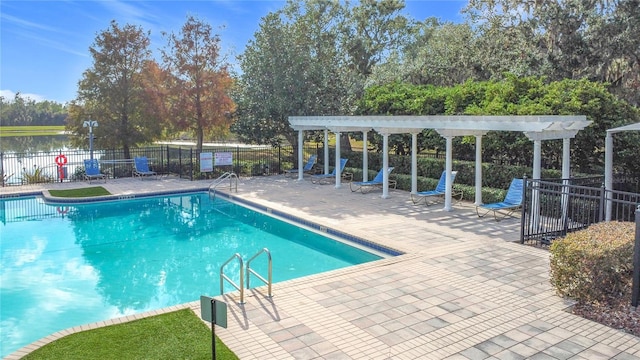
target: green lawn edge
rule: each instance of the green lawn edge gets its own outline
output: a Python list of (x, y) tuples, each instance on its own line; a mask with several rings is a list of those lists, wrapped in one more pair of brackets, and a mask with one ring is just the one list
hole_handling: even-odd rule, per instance
[(100, 196), (111, 195), (111, 193), (102, 186), (98, 186), (96, 187), (91, 187), (74, 189), (60, 190), (48, 190), (51, 196), (67, 198), (76, 198), (87, 197)]
[[(211, 331), (191, 309), (180, 310), (120, 324), (103, 327), (72, 334), (47, 344), (22, 358), (29, 360), (52, 359), (81, 359), (85, 360), (102, 359), (212, 359), (212, 352)], [(223, 360), (236, 360), (239, 358), (216, 337), (216, 359)]]

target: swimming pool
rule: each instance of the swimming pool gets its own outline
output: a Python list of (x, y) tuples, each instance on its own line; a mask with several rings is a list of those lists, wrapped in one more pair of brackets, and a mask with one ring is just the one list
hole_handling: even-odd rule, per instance
[[(321, 232), (291, 224), (218, 197), (213, 201), (206, 192), (147, 197), (129, 200), (74, 204), (47, 205), (41, 197), (34, 197), (0, 200), (0, 257), (0, 304), (1, 358), (19, 348), (59, 330), (83, 324), (198, 300), (201, 295), (219, 295), (219, 267), (236, 252), (246, 261), (263, 248), (268, 248), (273, 258), (273, 280), (277, 282), (380, 259), (385, 254), (359, 246), (350, 246), (338, 239), (324, 236)], [(257, 257), (251, 266), (263, 274), (266, 270), (266, 257)], [(238, 265), (231, 262), (224, 271), (232, 279), (238, 279)], [(225, 292), (236, 290), (225, 283)], [(262, 282), (253, 280), (251, 286), (261, 286)]]

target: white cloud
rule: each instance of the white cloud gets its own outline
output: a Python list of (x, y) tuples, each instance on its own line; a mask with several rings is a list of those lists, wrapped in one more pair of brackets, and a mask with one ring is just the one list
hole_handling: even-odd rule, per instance
[[(36, 102), (39, 102), (47, 100), (44, 96), (36, 94), (24, 93), (21, 92), (20, 95), (23, 99), (30, 99)], [(10, 90), (0, 90), (0, 96), (4, 98), (5, 98), (5, 100), (10, 102), (14, 100), (16, 93)]]

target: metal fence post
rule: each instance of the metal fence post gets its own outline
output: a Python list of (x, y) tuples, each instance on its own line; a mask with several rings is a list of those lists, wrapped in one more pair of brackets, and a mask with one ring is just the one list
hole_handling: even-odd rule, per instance
[(194, 170), (193, 163), (193, 148), (190, 148), (189, 157), (190, 161), (190, 181), (193, 181)]
[(235, 173), (238, 174), (242, 173), (241, 172), (240, 165), (240, 147), (238, 146), (236, 146), (236, 157), (235, 155), (236, 161), (236, 169)]
[(170, 160), (170, 147), (168, 144), (166, 147), (166, 163), (167, 169), (166, 167), (166, 172), (168, 175), (171, 171)]
[(3, 177), (2, 182), (2, 187), (6, 186), (5, 185), (5, 179), (9, 178), (6, 175), (5, 177), (3, 162), (4, 164), (4, 153), (2, 152), (0, 152), (0, 176), (2, 176)]
[(182, 178), (182, 148), (180, 147), (178, 147), (178, 166), (179, 178)]
[(524, 244), (525, 240), (525, 224), (527, 223), (526, 216), (527, 199), (526, 198), (528, 184), (527, 177), (525, 174), (523, 177), (523, 187), (521, 215), (521, 229), (520, 240), (521, 244)]
[(640, 205), (638, 205), (635, 212), (635, 222), (636, 226), (635, 231), (634, 254), (633, 261), (633, 268), (632, 291), (632, 300), (631, 302), (633, 307), (637, 307), (638, 303), (638, 299), (640, 295)]
[(281, 150), (282, 148), (280, 144), (278, 144), (278, 165), (277, 172), (278, 174), (282, 173), (282, 165)]
[(603, 183), (600, 189), (601, 192), (600, 197), (600, 203), (597, 222), (602, 222), (604, 218), (605, 210), (605, 203), (607, 203), (606, 192), (607, 191), (604, 184)]

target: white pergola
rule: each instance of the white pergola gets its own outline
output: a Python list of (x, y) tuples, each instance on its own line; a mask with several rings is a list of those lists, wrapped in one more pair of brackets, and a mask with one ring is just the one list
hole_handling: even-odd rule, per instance
[[(417, 193), (417, 135), (425, 129), (433, 129), (446, 139), (446, 188), (444, 209), (448, 211), (452, 210), (452, 139), (457, 136), (475, 136), (476, 140), (475, 184), (476, 190), (475, 205), (482, 205), (482, 179), (481, 154), (482, 136), (489, 131), (521, 131), (534, 143), (533, 178), (538, 179), (541, 173), (541, 145), (544, 140), (563, 139), (562, 176), (568, 179), (570, 175), (570, 141), (579, 131), (590, 124), (583, 115), (569, 116), (550, 115), (545, 116), (451, 116), (438, 115), (434, 116), (289, 116), (289, 122), (291, 127), (298, 132), (298, 180), (303, 180), (303, 131), (324, 130), (325, 136), (325, 173), (328, 173), (329, 156), (327, 142), (329, 130), (336, 134), (336, 156), (335, 164), (339, 163), (340, 155), (340, 134), (346, 132), (362, 132), (364, 141), (363, 148), (363, 181), (367, 181), (368, 172), (367, 149), (367, 132), (373, 130), (383, 135), (383, 189), (382, 198), (388, 198), (388, 137), (392, 134), (404, 134), (408, 133), (412, 135), (412, 180), (411, 193)], [(336, 171), (335, 188), (341, 188), (341, 173)]]
[[(609, 191), (613, 190), (613, 134), (628, 131), (640, 131), (640, 123), (636, 123), (616, 128), (610, 129), (606, 131), (605, 146), (605, 189)], [(607, 191), (607, 200), (606, 213), (605, 217), (607, 222), (611, 220), (612, 205), (611, 198), (611, 193)]]

